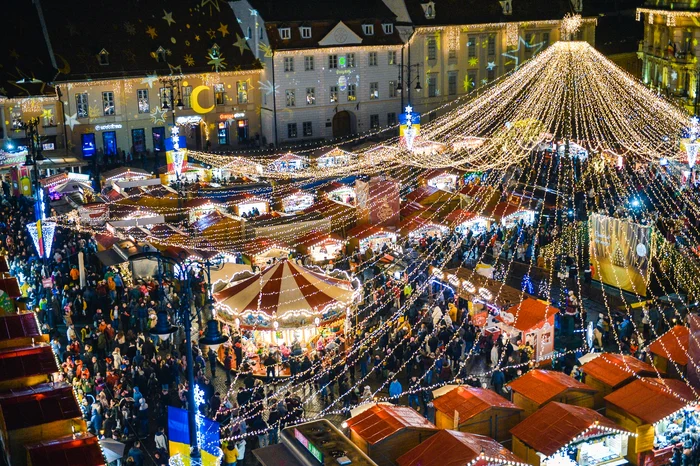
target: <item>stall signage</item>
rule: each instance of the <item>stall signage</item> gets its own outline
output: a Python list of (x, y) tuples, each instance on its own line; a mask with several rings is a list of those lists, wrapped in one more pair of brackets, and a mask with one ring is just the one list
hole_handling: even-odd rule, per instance
[(113, 130), (122, 129), (122, 124), (107, 124), (103, 125), (96, 125), (95, 127), (95, 131), (106, 131)]
[(294, 430), (294, 436), (307, 450), (315, 458), (322, 464), (324, 464), (323, 453), (312, 443), (296, 428)]
[(219, 119), (222, 120), (228, 120), (237, 119), (245, 117), (245, 113), (244, 112), (241, 112), (237, 113), (223, 113), (219, 115)]

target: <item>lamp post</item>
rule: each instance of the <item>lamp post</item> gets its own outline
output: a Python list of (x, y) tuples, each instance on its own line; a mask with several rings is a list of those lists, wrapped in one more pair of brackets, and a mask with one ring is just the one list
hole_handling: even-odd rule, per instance
[[(182, 76), (170, 76), (158, 78), (165, 90), (164, 93), (161, 97), (162, 98), (161, 109), (166, 112), (171, 109), (172, 124), (173, 128), (176, 126), (176, 109), (180, 111), (184, 109), (184, 104), (181, 97), (181, 88)], [(175, 95), (177, 92), (177, 101)]]
[[(420, 63), (408, 65), (398, 64), (395, 66), (399, 67), (399, 73), (397, 85), (397, 91), (401, 96), (401, 108), (404, 109), (404, 99), (403, 88), (404, 84), (403, 75), (405, 69), (407, 74), (405, 82), (409, 104), (411, 97), (411, 85), (414, 81), (416, 82), (415, 89), (416, 92), (421, 92), (422, 90), (420, 75)], [(416, 70), (416, 78), (411, 78), (411, 71), (414, 67)]]
[[(206, 269), (208, 274), (212, 265), (217, 265), (209, 260), (202, 261), (186, 259), (183, 254), (176, 258), (169, 256), (165, 256), (156, 251), (147, 251), (131, 256), (131, 261), (144, 259), (158, 261), (159, 274), (166, 269), (160, 267), (165, 263), (172, 267), (173, 278), (180, 283), (180, 304), (174, 311), (173, 315), (175, 323), (180, 323), (185, 333), (188, 389), (188, 419), (189, 441), (191, 450), (190, 459), (201, 459), (200, 447), (197, 434), (197, 408), (195, 400), (194, 365), (192, 345), (192, 321), (200, 316), (201, 310), (195, 306), (195, 313), (192, 312), (193, 302), (192, 283), (194, 267), (198, 266)], [(150, 334), (165, 340), (178, 331), (179, 327), (173, 323), (164, 307), (159, 305), (156, 326), (150, 330)], [(207, 323), (206, 335), (198, 341), (214, 349), (227, 341), (228, 337), (221, 335), (217, 321), (212, 317)], [(210, 304), (209, 292), (207, 292), (207, 304)], [(212, 285), (208, 284), (208, 289)]]
[(39, 181), (38, 166), (37, 161), (44, 160), (38, 131), (39, 121), (39, 117), (34, 117), (20, 124), (20, 129), (24, 130), (28, 141), (28, 150), (24, 165), (27, 166), (33, 166), (33, 193), (35, 200), (35, 220), (40, 220), (45, 217), (44, 208), (40, 191), (41, 187)]

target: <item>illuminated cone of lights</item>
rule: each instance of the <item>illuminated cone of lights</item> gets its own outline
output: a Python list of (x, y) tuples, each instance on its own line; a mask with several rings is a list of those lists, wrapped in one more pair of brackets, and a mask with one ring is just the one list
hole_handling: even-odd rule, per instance
[(697, 159), (698, 151), (700, 148), (700, 143), (695, 142), (691, 143), (686, 143), (685, 145), (687, 156), (687, 161), (689, 168), (693, 168), (696, 163)]
[(56, 222), (47, 222), (37, 221), (39, 222), (27, 224), (27, 228), (31, 236), (37, 251), (41, 257), (49, 258), (53, 243), (56, 225)]
[(406, 145), (409, 150), (411, 150), (416, 136), (416, 129), (411, 125), (405, 129), (404, 134)]
[(185, 157), (185, 150), (175, 150), (172, 155), (172, 160), (173, 168), (178, 178), (181, 174), (184, 163)]

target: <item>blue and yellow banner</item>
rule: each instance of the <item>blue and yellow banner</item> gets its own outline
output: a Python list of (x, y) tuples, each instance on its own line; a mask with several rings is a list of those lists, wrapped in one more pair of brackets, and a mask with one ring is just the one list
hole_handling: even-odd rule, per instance
[[(171, 457), (178, 453), (186, 466), (190, 466), (190, 450), (189, 439), (188, 414), (186, 410), (169, 406), (168, 409), (168, 426), (169, 452)], [(202, 466), (216, 466), (218, 460), (220, 440), (219, 431), (219, 423), (204, 417), (199, 418), (200, 447)]]

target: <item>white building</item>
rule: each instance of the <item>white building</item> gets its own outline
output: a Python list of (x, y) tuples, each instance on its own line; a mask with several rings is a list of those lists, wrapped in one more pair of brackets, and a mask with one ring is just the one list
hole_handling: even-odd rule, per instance
[(361, 0), (354, 2), (339, 2), (328, 9), (328, 2), (317, 0), (299, 2), (275, 2), (271, 0), (235, 0), (230, 3), (248, 39), (248, 45), (265, 67), (258, 85), (261, 92), (261, 123), (264, 142), (268, 144), (299, 144), (307, 141), (338, 138), (358, 133), (365, 133), (396, 124), (401, 111), (400, 98), (396, 89), (400, 67), (402, 41), (396, 25), (396, 15), (379, 0)]

